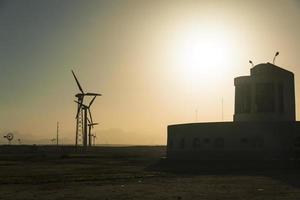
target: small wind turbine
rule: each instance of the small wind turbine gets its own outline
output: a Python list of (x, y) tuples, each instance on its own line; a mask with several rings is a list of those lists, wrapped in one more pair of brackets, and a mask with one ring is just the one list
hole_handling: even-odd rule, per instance
[(98, 125), (98, 123), (90, 123), (88, 124), (89, 128), (89, 146), (92, 146), (92, 139), (94, 144), (95, 144), (95, 138), (97, 136), (91, 133), (92, 127), (93, 129), (95, 125)]
[(50, 140), (53, 145), (55, 143), (57, 139), (55, 138), (53, 138)]
[(12, 141), (14, 137), (13, 133), (7, 133), (7, 135), (2, 136), (7, 139), (9, 143), (10, 144), (11, 144), (11, 140)]
[(95, 133), (92, 135), (93, 139), (93, 145), (96, 146), (96, 141), (95, 143), (97, 136), (96, 138), (96, 133)]

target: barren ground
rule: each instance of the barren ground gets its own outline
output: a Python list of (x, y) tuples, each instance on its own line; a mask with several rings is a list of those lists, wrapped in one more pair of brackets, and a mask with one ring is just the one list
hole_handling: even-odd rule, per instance
[(240, 171), (222, 172), (213, 170), (193, 172), (175, 172), (159, 165), (161, 158), (165, 156), (165, 147), (98, 147), (97, 153), (81, 154), (69, 154), (52, 156), (40, 154), (26, 154), (22, 155), (8, 154), (1, 153), (0, 158), (0, 199), (14, 200), (21, 199), (81, 199), (163, 199), (196, 199), (231, 200), (235, 199), (240, 200), (256, 199), (267, 200), (285, 199), (288, 200), (300, 200), (300, 181), (299, 170), (284, 170)]

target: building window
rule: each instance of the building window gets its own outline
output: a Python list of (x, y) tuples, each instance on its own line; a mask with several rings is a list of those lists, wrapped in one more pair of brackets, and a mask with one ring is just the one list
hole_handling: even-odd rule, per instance
[(255, 100), (257, 111), (258, 112), (263, 112), (261, 113), (268, 112), (273, 112), (275, 111), (275, 107), (274, 94), (275, 94), (274, 89), (274, 84), (272, 83), (257, 83), (256, 86), (256, 91)]
[(179, 148), (184, 149), (185, 147), (185, 139), (183, 137), (180, 141), (179, 146)]
[(214, 142), (214, 144), (215, 148), (224, 148), (224, 139), (222, 138), (216, 138)]
[(255, 138), (254, 140), (253, 138), (252, 145), (254, 148), (262, 148), (264, 145), (264, 139), (262, 138)]
[(300, 148), (300, 137), (296, 137), (294, 140), (294, 147), (296, 148)]
[(279, 83), (278, 86), (278, 107), (279, 113), (284, 113), (284, 98), (283, 87), (283, 83)]
[(201, 147), (201, 143), (199, 138), (194, 138), (193, 141), (193, 148), (197, 149)]
[(171, 150), (173, 147), (173, 140), (169, 140), (169, 144), (168, 145)]
[(262, 148), (264, 145), (264, 139), (262, 138), (257, 138), (256, 143), (257, 143), (257, 147), (260, 148)]
[(241, 85), (237, 85), (235, 88), (235, 113), (249, 113), (251, 110), (251, 86), (248, 84), (245, 84)]
[(249, 142), (250, 141), (246, 138), (241, 138), (240, 142), (243, 144), (248, 144)]
[(203, 140), (204, 144), (209, 144), (211, 142), (209, 138), (206, 138)]

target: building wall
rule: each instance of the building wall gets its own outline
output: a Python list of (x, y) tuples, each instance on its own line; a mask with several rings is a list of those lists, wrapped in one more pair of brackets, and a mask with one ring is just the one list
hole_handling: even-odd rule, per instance
[(295, 121), (295, 102), (294, 79), (293, 73), (278, 67), (269, 63), (258, 65), (251, 69), (251, 76), (244, 76), (235, 78), (234, 82), (235, 88), (235, 108), (234, 121)]
[(171, 159), (186, 159), (209, 160), (228, 160), (232, 159), (257, 160), (268, 160), (288, 158), (292, 156), (293, 148), (293, 140), (297, 135), (300, 130), (300, 123), (284, 122), (277, 123), (273, 122), (266, 123), (260, 122), (226, 122), (222, 123), (201, 123), (174, 125), (168, 126), (167, 156)]
[(256, 65), (251, 70), (250, 76), (245, 76), (234, 78), (235, 92), (235, 107), (234, 122), (181, 124), (168, 126), (167, 157), (170, 159), (217, 160), (278, 160), (296, 158), (300, 158), (300, 122), (295, 122), (295, 101), (294, 74), (270, 63)]

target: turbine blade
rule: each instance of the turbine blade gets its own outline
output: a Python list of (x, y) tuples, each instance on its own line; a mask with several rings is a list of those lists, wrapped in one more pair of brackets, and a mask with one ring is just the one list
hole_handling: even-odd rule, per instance
[(102, 94), (96, 93), (85, 93), (86, 96), (102, 96)]
[(92, 117), (91, 113), (90, 108), (88, 108), (89, 116), (90, 116), (91, 124), (92, 128), (94, 128)]
[(89, 107), (87, 106), (86, 105), (81, 102), (83, 101), (78, 101), (74, 100), (75, 103), (80, 104), (78, 105), (85, 107)]
[(97, 96), (94, 96), (90, 103), (88, 107), (90, 108), (90, 107), (94, 101)]
[(74, 100), (74, 102), (80, 105), (83, 104), (81, 102)]
[(75, 74), (73, 71), (74, 70), (71, 70), (76, 82), (78, 87), (82, 94), (84, 94), (84, 92)]

